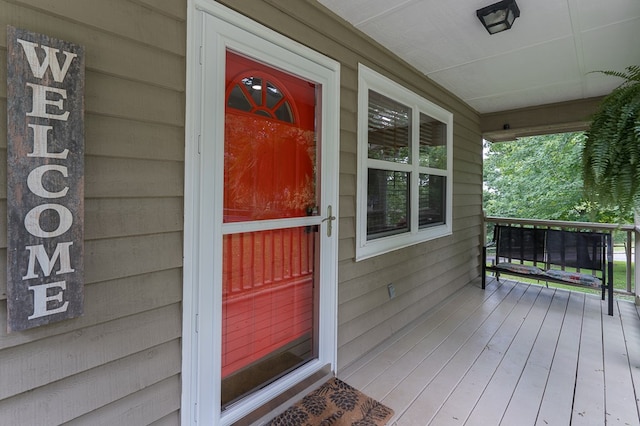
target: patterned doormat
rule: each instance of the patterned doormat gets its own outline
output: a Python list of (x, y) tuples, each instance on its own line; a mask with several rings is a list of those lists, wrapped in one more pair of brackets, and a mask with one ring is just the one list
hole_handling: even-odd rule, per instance
[(318, 389), (307, 395), (303, 399), (269, 422), (268, 426), (357, 426), (384, 426), (393, 415), (394, 411), (379, 402), (367, 396), (341, 380), (334, 378), (325, 383)]

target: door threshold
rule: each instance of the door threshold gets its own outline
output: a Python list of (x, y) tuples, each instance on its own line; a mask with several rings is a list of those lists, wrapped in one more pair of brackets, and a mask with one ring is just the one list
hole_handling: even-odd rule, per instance
[(334, 376), (329, 363), (321, 369), (262, 405), (233, 424), (235, 426), (255, 425), (257, 426), (266, 424), (270, 420), (283, 412), (309, 392), (315, 389)]

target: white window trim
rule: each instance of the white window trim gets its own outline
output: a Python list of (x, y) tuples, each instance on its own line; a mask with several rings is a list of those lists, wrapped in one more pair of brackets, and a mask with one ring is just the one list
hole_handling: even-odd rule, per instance
[[(207, 137), (224, 138), (224, 67), (226, 48), (230, 47), (265, 62), (297, 73), (322, 85), (322, 125), (320, 130), (323, 140), (321, 173), (334, 179), (323, 178), (322, 193), (320, 211), (327, 211), (327, 205), (332, 205), (335, 214), (338, 210), (340, 79), (340, 64), (327, 57), (211, 0), (189, 0), (187, 12), (187, 61), (185, 145), (185, 196), (183, 288), (182, 374), (181, 424), (214, 424), (223, 426), (232, 424), (258, 406), (329, 364), (333, 371), (337, 371), (337, 275), (338, 223), (334, 220), (332, 237), (328, 238), (322, 217), (317, 218), (322, 230), (319, 234), (331, 255), (321, 255), (321, 278), (334, 285), (321, 285), (320, 296), (319, 358), (262, 389), (221, 413), (220, 408), (220, 326), (221, 320), (220, 309), (210, 309), (222, 304), (221, 288), (211, 284), (221, 279), (221, 238), (200, 238), (204, 235), (221, 236), (223, 232), (220, 218), (222, 214), (221, 197), (210, 197), (203, 194), (223, 194), (223, 179), (216, 179), (215, 173), (224, 167), (221, 144), (212, 143)], [(203, 66), (215, 71), (214, 75), (203, 76)], [(217, 111), (209, 117), (203, 118), (202, 110)]]
[[(358, 134), (357, 209), (356, 261), (362, 260), (420, 243), (452, 234), (453, 180), (453, 114), (364, 65), (359, 63), (358, 72)], [(391, 170), (388, 163), (368, 158), (368, 97), (369, 89), (412, 108), (412, 134), (415, 139), (419, 134), (419, 116), (421, 112), (447, 125), (446, 137), (447, 161), (446, 170), (429, 169), (429, 173), (446, 176), (446, 201), (445, 224), (421, 229), (417, 226), (418, 196), (413, 194), (417, 188), (418, 170), (423, 170), (415, 160), (418, 156), (418, 143), (412, 143), (413, 164), (409, 165), (398, 163), (394, 165), (397, 170), (411, 171), (414, 183), (411, 187), (411, 200), (412, 222), (409, 232), (367, 241), (367, 208), (368, 168), (374, 167), (377, 162), (387, 164), (383, 169)]]

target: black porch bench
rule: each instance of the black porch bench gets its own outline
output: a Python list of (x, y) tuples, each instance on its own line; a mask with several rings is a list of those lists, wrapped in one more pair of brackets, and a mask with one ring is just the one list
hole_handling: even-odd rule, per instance
[(494, 240), (496, 250), (495, 261), (487, 266), (487, 247), (483, 251), (482, 289), (486, 286), (486, 271), (493, 271), (498, 279), (501, 273), (525, 278), (576, 286), (602, 289), (602, 300), (608, 299), (608, 314), (613, 316), (613, 247), (610, 233), (587, 231), (573, 231), (503, 225), (497, 224), (494, 228)]

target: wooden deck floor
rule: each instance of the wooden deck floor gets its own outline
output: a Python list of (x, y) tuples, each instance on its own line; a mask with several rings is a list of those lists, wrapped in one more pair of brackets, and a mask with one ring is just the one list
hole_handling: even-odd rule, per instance
[(606, 315), (606, 306), (598, 297), (579, 293), (490, 278), (485, 291), (479, 285), (468, 285), (439, 308), (366, 357), (356, 365), (351, 365), (338, 375), (341, 379), (394, 409), (395, 415), (389, 424), (401, 426), (492, 425), (640, 425), (640, 319), (637, 308), (632, 302), (616, 301), (614, 317)]

